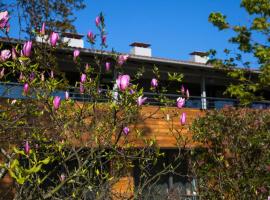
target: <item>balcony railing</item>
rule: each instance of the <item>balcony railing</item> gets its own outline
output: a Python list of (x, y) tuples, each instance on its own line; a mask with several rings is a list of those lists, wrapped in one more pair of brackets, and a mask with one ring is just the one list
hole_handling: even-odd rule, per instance
[[(240, 106), (239, 101), (235, 99), (228, 98), (208, 97), (195, 96), (191, 96), (186, 102), (185, 107), (189, 108), (206, 109), (220, 109), (226, 106), (232, 106), (236, 107)], [(23, 85), (19, 83), (9, 82), (10, 83), (0, 82), (0, 98), (24, 99), (27, 98), (23, 94)], [(158, 100), (159, 95), (163, 95), (166, 99), (171, 100), (171, 104), (168, 106), (175, 106), (176, 99), (181, 95), (173, 94), (159, 94), (155, 93), (145, 92), (144, 96), (148, 97), (147, 104), (154, 105), (165, 105)], [(94, 99), (89, 95), (79, 93), (79, 89), (74, 87), (69, 87), (70, 98), (79, 101), (85, 101), (90, 102)], [(250, 107), (256, 109), (270, 109), (270, 101), (257, 101), (250, 104)], [(99, 100), (101, 102), (105, 102), (108, 100), (105, 94), (107, 90), (103, 89), (102, 88)], [(64, 91), (58, 91), (52, 92), (52, 96), (59, 96), (64, 98), (65, 94)], [(117, 91), (115, 91), (113, 96), (117, 96)]]

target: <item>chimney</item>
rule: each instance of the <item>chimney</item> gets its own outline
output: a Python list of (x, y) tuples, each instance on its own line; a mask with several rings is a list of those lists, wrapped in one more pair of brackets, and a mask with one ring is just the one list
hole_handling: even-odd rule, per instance
[[(69, 47), (73, 47), (84, 48), (84, 42), (82, 38), (85, 36), (77, 34), (71, 33), (62, 33), (61, 35), (61, 39), (63, 43), (67, 43), (67, 44)], [(49, 36), (47, 35), (44, 36), (44, 39), (38, 35), (36, 37), (36, 41), (39, 42), (44, 42), (44, 41), (49, 43)]]
[(130, 53), (133, 55), (144, 56), (151, 57), (152, 55), (152, 51), (150, 47), (151, 45), (149, 44), (137, 42), (135, 42), (129, 45), (132, 47)]
[(69, 47), (73, 47), (84, 48), (84, 42), (82, 38), (85, 36), (73, 33), (63, 33), (61, 34), (62, 42), (67, 43)]
[(193, 62), (206, 64), (209, 59), (207, 55), (208, 55), (207, 53), (198, 51), (193, 51), (195, 52), (190, 53), (191, 57), (191, 61)]

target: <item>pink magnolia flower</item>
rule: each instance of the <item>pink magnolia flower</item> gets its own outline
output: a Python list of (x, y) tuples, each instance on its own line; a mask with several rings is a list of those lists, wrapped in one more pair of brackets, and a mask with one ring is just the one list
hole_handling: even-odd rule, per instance
[(59, 38), (59, 37), (58, 33), (52, 32), (51, 36), (50, 37), (50, 42), (53, 47), (55, 47), (57, 42)]
[(183, 84), (181, 87), (181, 90), (182, 96), (185, 92), (185, 88)]
[(45, 81), (45, 77), (43, 72), (41, 75), (41, 81), (44, 82)]
[(23, 89), (24, 94), (27, 94), (29, 91), (29, 84), (27, 83), (25, 83)]
[(137, 100), (137, 105), (140, 106), (147, 100), (147, 97), (142, 98), (144, 97), (143, 96), (139, 96)]
[(85, 83), (87, 79), (87, 78), (86, 74), (82, 73), (81, 78), (81, 83)]
[(182, 108), (183, 107), (185, 103), (185, 99), (181, 97), (178, 98), (176, 103), (178, 108)]
[(85, 71), (87, 72), (89, 70), (89, 66), (88, 62), (85, 66)]
[(53, 100), (53, 106), (55, 110), (59, 109), (61, 102), (61, 97), (57, 96), (55, 96)]
[(5, 68), (2, 68), (1, 72), (0, 73), (0, 78), (1, 80), (4, 76), (5, 72)]
[(95, 36), (92, 31), (89, 31), (87, 35), (88, 38), (91, 44), (94, 44), (95, 42)]
[(130, 77), (129, 75), (119, 75), (116, 81), (116, 83), (118, 87), (118, 89), (122, 91), (126, 90), (129, 85)]
[(8, 24), (9, 16), (8, 15), (8, 11), (3, 11), (5, 12), (0, 12), (0, 29), (1, 29), (5, 28)]
[(130, 55), (120, 55), (118, 58), (118, 65), (122, 66), (127, 60), (129, 56)]
[(29, 155), (30, 151), (30, 146), (28, 141), (26, 141), (24, 146), (24, 150), (25, 154)]
[(187, 88), (186, 93), (186, 97), (188, 100), (190, 96), (189, 91)]
[(27, 41), (24, 45), (22, 51), (22, 55), (28, 57), (30, 57), (31, 53), (32, 45), (32, 41)]
[(36, 73), (32, 72), (29, 77), (30, 81), (33, 81), (35, 78), (35, 74)]
[(130, 93), (131, 95), (135, 93), (136, 92), (132, 89), (130, 89)]
[(43, 22), (40, 32), (41, 35), (45, 35), (45, 26), (46, 26), (44, 22)]
[(124, 127), (123, 129), (123, 133), (127, 136), (129, 132), (130, 131), (128, 127)]
[(181, 125), (185, 125), (186, 121), (186, 114), (187, 113), (183, 112), (180, 118), (180, 121)]
[(11, 50), (12, 54), (12, 59), (15, 60), (17, 59), (17, 53), (15, 48), (12, 48), (12, 52)]
[(0, 58), (2, 61), (6, 61), (7, 60), (11, 57), (11, 54), (10, 50), (2, 50), (1, 53)]
[(22, 81), (24, 78), (24, 76), (22, 72), (20, 72), (19, 80)]
[(69, 92), (67, 91), (65, 91), (65, 100), (69, 100)]
[(50, 76), (53, 80), (54, 76), (54, 72), (55, 71), (51, 70), (50, 75)]
[(80, 51), (77, 49), (75, 49), (73, 53), (73, 58), (75, 61), (80, 54)]
[(102, 41), (102, 45), (105, 45), (106, 44), (107, 36), (106, 35), (102, 35), (101, 39)]
[(100, 16), (97, 16), (95, 19), (95, 23), (97, 27), (100, 25), (101, 21)]
[(62, 183), (66, 178), (65, 174), (63, 173), (62, 172), (59, 178)]
[(84, 87), (83, 83), (80, 82), (80, 86), (79, 90), (80, 88), (80, 93), (84, 93)]
[(17, 101), (18, 100), (14, 99), (11, 101), (11, 105), (14, 105)]
[(106, 62), (105, 65), (106, 72), (107, 71), (111, 70), (110, 69), (110, 65), (111, 66), (110, 62)]
[(151, 85), (154, 89), (155, 88), (158, 86), (158, 82), (157, 79), (153, 78), (151, 81)]

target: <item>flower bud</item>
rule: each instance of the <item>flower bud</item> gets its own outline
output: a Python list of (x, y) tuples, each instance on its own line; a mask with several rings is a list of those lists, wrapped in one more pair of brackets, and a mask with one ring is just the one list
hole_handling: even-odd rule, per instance
[(53, 100), (53, 106), (55, 110), (58, 110), (60, 106), (61, 102), (61, 97), (57, 96), (55, 96)]
[(55, 47), (57, 42), (59, 38), (59, 37), (58, 33), (52, 32), (51, 36), (50, 37), (50, 42), (53, 47)]

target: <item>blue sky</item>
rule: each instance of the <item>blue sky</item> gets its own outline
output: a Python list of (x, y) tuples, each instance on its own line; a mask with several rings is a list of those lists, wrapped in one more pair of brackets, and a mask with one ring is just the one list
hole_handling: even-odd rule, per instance
[[(206, 51), (212, 48), (221, 51), (225, 48), (235, 49), (235, 47), (227, 43), (227, 39), (233, 34), (230, 31), (220, 32), (208, 22), (208, 17), (211, 12), (215, 11), (219, 11), (227, 15), (228, 21), (232, 22), (235, 24), (241, 24), (248, 21), (249, 17), (245, 11), (240, 6), (240, 0), (149, 0), (85, 0), (87, 7), (83, 10), (76, 12), (77, 19), (75, 23), (78, 33), (87, 34), (88, 30), (97, 31), (94, 22), (95, 17), (102, 11), (105, 15), (107, 27), (109, 49), (113, 48), (119, 52), (130, 52), (129, 44), (135, 41), (150, 43), (152, 47), (153, 56), (167, 58), (189, 60), (189, 53), (193, 51)], [(12, 32), (12, 35), (16, 35), (18, 33)]]

